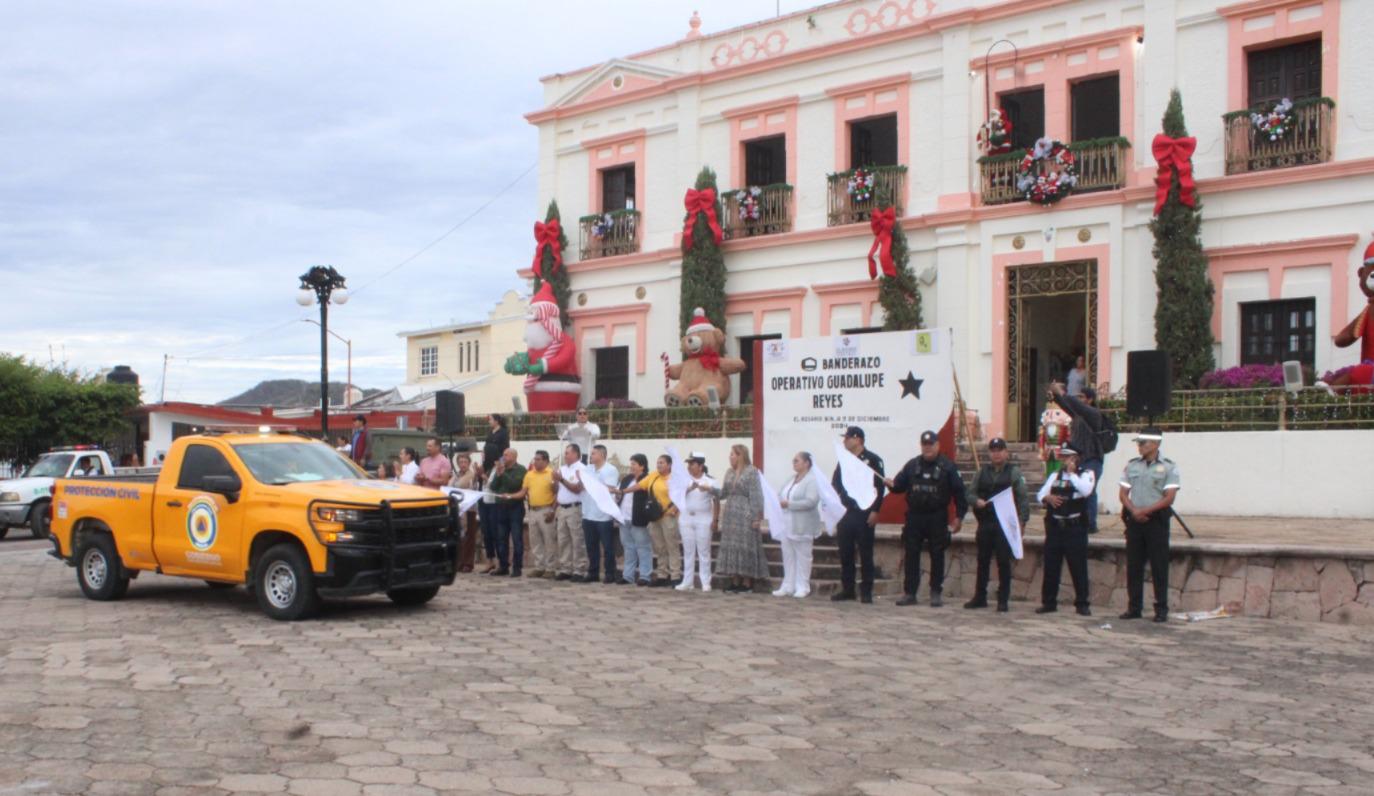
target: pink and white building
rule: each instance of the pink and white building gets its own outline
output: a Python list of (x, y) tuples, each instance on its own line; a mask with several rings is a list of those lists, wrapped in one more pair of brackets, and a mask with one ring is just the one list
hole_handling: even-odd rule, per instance
[[(1354, 276), (1374, 222), (1374, 72), (1357, 33), (1374, 31), (1374, 2), (1307, 0), (843, 0), (719, 33), (704, 33), (695, 17), (681, 41), (544, 79), (545, 107), (526, 116), (540, 131), (539, 209), (557, 198), (572, 245), (567, 257), (574, 295), (571, 312), (588, 399), (627, 396), (647, 406), (662, 405), (661, 352), (676, 354), (683, 196), (704, 164), (716, 169), (722, 189), (761, 188), (759, 219), (741, 220), (736, 199), (726, 190), (727, 317), (722, 319), (732, 353), (750, 352), (753, 337), (837, 335), (881, 325), (876, 283), (868, 280), (869, 205), (849, 197), (849, 170), (870, 165), (879, 185), (895, 195), (922, 291), (926, 324), (954, 329), (956, 363), (966, 399), (993, 431), (1029, 439), (1047, 378), (1061, 374), (1075, 353), (1086, 355), (1093, 383), (1122, 384), (1128, 350), (1152, 348), (1155, 293), (1150, 231), (1156, 167), (1150, 147), (1173, 86), (1181, 89), (1189, 132), (1199, 140), (1194, 163), (1216, 296), (1213, 322), (1219, 366), (1298, 358), (1320, 371), (1354, 362), (1356, 350), (1334, 348), (1330, 338), (1364, 304)], [(1015, 163), (980, 162), (976, 138), (989, 97), (1010, 116), (1018, 146), (1047, 135), (1077, 148), (1079, 189), (1054, 206), (1031, 204), (1013, 190)], [(1226, 115), (1286, 98), (1294, 100), (1295, 129), (1277, 143), (1255, 135), (1247, 115)]]

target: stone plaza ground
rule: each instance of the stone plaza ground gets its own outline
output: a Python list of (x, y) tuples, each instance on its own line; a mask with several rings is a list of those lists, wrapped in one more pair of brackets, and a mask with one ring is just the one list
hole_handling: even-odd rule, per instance
[(756, 595), (708, 594), (465, 576), (427, 608), (399, 611), (383, 598), (331, 604), (317, 621), (283, 625), (262, 617), (246, 590), (215, 591), (195, 582), (145, 575), (118, 604), (84, 600), (71, 569), (45, 556), (36, 543), (9, 540), (0, 551), (0, 794), (285, 792), (303, 794), (397, 793), (618, 794), (1140, 794), (1368, 794), (1374, 787), (1374, 633), (1366, 627), (1239, 618), (1193, 624), (1122, 622), (1102, 608), (1091, 620), (1064, 613), (1036, 617), (1029, 603), (1015, 602), (1009, 615), (922, 606), (902, 609), (885, 597), (872, 606)]

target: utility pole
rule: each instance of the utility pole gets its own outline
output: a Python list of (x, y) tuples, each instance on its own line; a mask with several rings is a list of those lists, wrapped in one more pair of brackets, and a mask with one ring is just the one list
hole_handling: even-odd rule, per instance
[(164, 359), (162, 369), (162, 374), (160, 386), (160, 390), (159, 403), (165, 403), (165, 395), (168, 361), (170, 357), (168, 354), (164, 354)]

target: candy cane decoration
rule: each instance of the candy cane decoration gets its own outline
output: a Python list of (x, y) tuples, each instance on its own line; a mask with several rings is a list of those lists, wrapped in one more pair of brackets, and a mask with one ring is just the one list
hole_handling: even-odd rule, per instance
[(663, 364), (664, 380), (664, 390), (668, 389), (670, 385), (669, 369), (670, 367), (670, 359), (667, 352), (661, 352), (661, 360)]

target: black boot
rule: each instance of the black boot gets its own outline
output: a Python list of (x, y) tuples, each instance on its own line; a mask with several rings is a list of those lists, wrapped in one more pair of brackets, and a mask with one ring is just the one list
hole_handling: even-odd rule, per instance
[(963, 607), (966, 609), (977, 609), (986, 608), (988, 604), (986, 597), (974, 597), (974, 598), (965, 603)]
[(913, 606), (918, 604), (917, 596), (914, 594), (906, 594), (894, 603), (898, 606)]
[(833, 594), (830, 599), (835, 602), (848, 601), (856, 600), (855, 594), (851, 592), (840, 591)]

